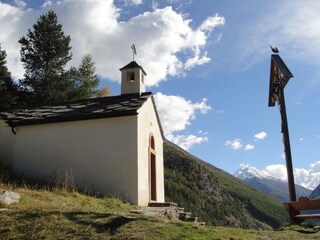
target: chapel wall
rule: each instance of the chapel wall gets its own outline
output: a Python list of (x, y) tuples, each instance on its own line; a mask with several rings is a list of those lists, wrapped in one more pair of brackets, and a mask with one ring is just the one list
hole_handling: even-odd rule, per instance
[(64, 181), (67, 174), (70, 183), (74, 182), (75, 186), (83, 190), (98, 192), (101, 194), (105, 194), (117, 196), (127, 201), (138, 204), (137, 187), (137, 166), (136, 162), (137, 154), (137, 121), (136, 116), (124, 117), (110, 118), (80, 121), (22, 126), (17, 129), (15, 153), (13, 161), (14, 169), (22, 173), (33, 176), (50, 178), (56, 181)]
[(138, 155), (138, 174), (139, 196), (139, 205), (146, 205), (150, 202), (149, 181), (149, 156), (148, 151), (149, 143), (149, 139), (151, 132), (153, 135), (155, 140), (156, 160), (156, 165), (157, 173), (156, 171), (157, 193), (157, 202), (165, 202), (164, 191), (164, 185), (163, 152), (163, 140), (152, 100), (150, 97), (139, 110), (138, 125), (138, 140), (139, 138), (138, 144), (139, 148)]
[(12, 162), (14, 150), (15, 140), (15, 136), (13, 132), (12, 131), (11, 127), (8, 126), (4, 121), (0, 119), (0, 161), (4, 162), (8, 164), (11, 164)]

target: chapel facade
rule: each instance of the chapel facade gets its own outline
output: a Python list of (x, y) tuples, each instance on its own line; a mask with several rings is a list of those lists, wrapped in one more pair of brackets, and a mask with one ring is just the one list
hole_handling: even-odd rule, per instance
[(144, 206), (151, 202), (164, 202), (164, 187), (163, 146), (164, 136), (152, 93), (145, 91), (146, 71), (133, 60), (121, 69), (121, 95), (108, 97), (81, 100), (52, 105), (40, 106), (14, 110), (0, 113), (0, 161), (4, 161), (11, 165), (16, 172), (32, 177), (49, 178), (59, 182), (64, 181), (66, 176), (72, 184), (80, 190), (115, 196), (137, 205)]

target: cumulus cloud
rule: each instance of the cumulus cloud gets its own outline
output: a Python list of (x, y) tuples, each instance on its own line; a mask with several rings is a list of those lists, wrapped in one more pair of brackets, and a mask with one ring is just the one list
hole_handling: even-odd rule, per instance
[(168, 136), (167, 134), (167, 139), (172, 142), (178, 145), (182, 148), (186, 150), (187, 150), (193, 146), (195, 144), (199, 144), (208, 141), (208, 138), (205, 136), (197, 136), (190, 134), (192, 135), (177, 135), (175, 136), (171, 134), (169, 134)]
[(154, 95), (155, 101), (159, 115), (166, 138), (171, 141), (177, 144), (185, 149), (189, 149), (193, 144), (204, 142), (208, 140), (206, 136), (184, 135), (175, 135), (175, 133), (186, 129), (187, 126), (191, 124), (191, 121), (195, 119), (197, 113), (205, 114), (211, 110), (211, 106), (207, 104), (207, 99), (203, 99), (199, 102), (194, 103), (182, 97), (178, 96), (170, 95), (166, 95), (159, 92)]
[(192, 103), (191, 101), (179, 96), (170, 95), (166, 95), (159, 92), (154, 95), (154, 97), (156, 104), (160, 117), (163, 129), (166, 134), (171, 134), (174, 132), (183, 130), (190, 124), (191, 120), (195, 119), (196, 112), (198, 112), (205, 114), (212, 108), (206, 103), (208, 99), (202, 99), (201, 102)]
[(282, 164), (274, 164), (266, 167), (265, 170), (267, 172), (272, 176), (277, 179), (284, 180), (282, 181), (287, 181), (287, 177), (286, 166)]
[[(209, 16), (197, 27), (190, 26), (191, 19), (186, 18), (183, 14), (178, 13), (169, 6), (162, 9), (156, 9), (151, 12), (145, 12), (126, 21), (120, 21), (121, 9), (115, 5), (113, 0), (75, 0), (45, 1), (42, 7), (38, 10), (22, 8), (24, 1), (15, 0), (19, 7), (0, 2), (0, 29), (6, 29), (5, 33), (0, 35), (0, 41), (7, 52), (8, 67), (14, 78), (22, 78), (24, 70), (21, 65), (19, 51), (20, 47), (17, 42), (36, 21), (38, 17), (49, 9), (53, 9), (58, 14), (58, 20), (63, 26), (64, 32), (71, 36), (71, 41), (73, 56), (71, 65), (77, 66), (84, 54), (91, 54), (96, 64), (97, 73), (101, 76), (111, 80), (120, 81), (120, 75), (118, 69), (127, 64), (131, 59), (130, 46), (135, 43), (138, 53), (136, 59), (139, 64), (143, 66), (149, 76), (146, 82), (148, 86), (157, 85), (171, 76), (179, 76), (193, 67), (207, 63), (210, 59), (207, 55), (205, 48), (211, 33), (217, 27), (224, 25), (224, 17), (217, 15)], [(141, 4), (143, 0), (126, 0), (133, 4)]]
[[(238, 139), (231, 140), (227, 140), (225, 143), (225, 146), (229, 146), (234, 150), (238, 150), (242, 148), (243, 147), (242, 142), (242, 140), (238, 138)], [(254, 140), (262, 140), (266, 138), (267, 137), (267, 133), (262, 131), (254, 135)], [(251, 144), (246, 144), (243, 149), (246, 151), (254, 150), (255, 148), (255, 146)]]
[(267, 133), (262, 131), (263, 132), (260, 132), (254, 135), (254, 138), (260, 140), (262, 140), (266, 138), (267, 137)]
[(130, 5), (131, 4), (135, 5), (139, 5), (143, 3), (143, 0), (124, 0), (125, 3)]
[(295, 183), (310, 189), (313, 189), (317, 187), (320, 183), (320, 161), (317, 161), (317, 162), (310, 164), (309, 169), (300, 168), (296, 168), (294, 169)]
[[(308, 188), (312, 190), (316, 188), (320, 183), (320, 161), (311, 164), (310, 165), (308, 169), (302, 168), (295, 168), (294, 170), (294, 174), (295, 184)], [(274, 164), (266, 166), (265, 169), (258, 169), (247, 164), (240, 164), (240, 168), (243, 169), (248, 168), (252, 169), (261, 176), (271, 176), (275, 178), (283, 181), (287, 181), (287, 173), (286, 166), (283, 164)]]
[(236, 139), (232, 140), (228, 140), (225, 142), (225, 146), (229, 146), (234, 150), (238, 150), (242, 148), (242, 143), (241, 145), (242, 140), (240, 139)]
[(247, 144), (244, 149), (244, 150), (248, 150), (246, 151), (251, 150), (255, 149), (254, 145), (248, 144)]
[(26, 5), (25, 1), (21, 0), (16, 0), (14, 1), (17, 7), (23, 9), (25, 8), (27, 4)]

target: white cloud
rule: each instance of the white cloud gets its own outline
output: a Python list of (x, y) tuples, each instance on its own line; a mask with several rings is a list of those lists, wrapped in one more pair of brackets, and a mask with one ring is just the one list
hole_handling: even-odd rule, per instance
[(267, 133), (265, 132), (260, 132), (254, 135), (254, 137), (255, 139), (262, 140), (266, 138), (267, 137)]
[(166, 138), (171, 141), (177, 144), (185, 149), (189, 149), (192, 145), (196, 143), (200, 143), (208, 140), (207, 137), (201, 137), (193, 135), (175, 135), (176, 132), (183, 130), (185, 130), (187, 126), (191, 124), (191, 121), (195, 119), (197, 113), (205, 114), (212, 108), (206, 103), (208, 99), (204, 98), (199, 102), (194, 103), (184, 98), (179, 96), (169, 95), (165, 95), (159, 92), (154, 95), (155, 101), (161, 122)]
[(183, 130), (190, 124), (191, 120), (195, 119), (195, 115), (196, 111), (200, 111), (200, 113), (205, 114), (212, 108), (206, 103), (207, 99), (202, 99), (202, 101), (197, 103), (192, 103), (191, 101), (179, 96), (169, 95), (165, 95), (159, 92), (154, 95), (157, 108), (165, 134), (171, 134), (174, 132)]
[(17, 7), (23, 9), (27, 6), (26, 5), (25, 1), (21, 0), (16, 0), (14, 1)]
[(234, 150), (238, 150), (242, 148), (241, 139), (236, 139), (232, 140), (228, 140), (225, 142), (225, 146), (232, 146), (230, 147)]
[(320, 183), (320, 161), (317, 161), (316, 163), (310, 164), (309, 169), (300, 168), (296, 168), (294, 169), (295, 183), (305, 187), (308, 188), (313, 189), (317, 187)]
[(201, 25), (199, 28), (199, 30), (203, 31), (207, 31), (211, 32), (213, 31), (215, 27), (220, 26), (225, 24), (225, 19), (217, 14), (214, 16), (208, 17)]
[[(313, 190), (314, 189), (320, 184), (320, 161), (311, 164), (310, 165), (308, 169), (302, 168), (295, 168), (294, 171), (294, 176), (295, 184), (300, 185), (302, 186)], [(259, 173), (258, 175), (264, 176), (268, 176), (268, 175), (280, 180), (287, 181), (287, 173), (286, 166), (283, 164), (274, 164), (266, 166), (265, 169), (260, 170), (256, 168), (252, 167), (247, 164), (240, 164), (240, 168), (243, 169), (248, 168), (252, 168), (255, 172)]]
[(274, 164), (266, 167), (265, 171), (269, 173), (272, 176), (277, 179), (284, 180), (282, 181), (287, 181), (287, 177), (286, 166), (282, 164)]
[(255, 149), (254, 145), (248, 144), (247, 144), (244, 149), (245, 150), (251, 150)]
[[(60, 1), (46, 1), (40, 10), (28, 9), (26, 10), (0, 2), (0, 29), (6, 29), (5, 33), (1, 33), (0, 40), (2, 46), (7, 52), (8, 67), (13, 77), (19, 78), (23, 77), (24, 70), (21, 65), (18, 41), (36, 21), (38, 17), (49, 9), (53, 9), (58, 14), (58, 21), (62, 24), (65, 34), (70, 34), (73, 57), (71, 65), (77, 66), (84, 54), (90, 53), (95, 61), (97, 73), (102, 76), (116, 81), (120, 81), (119, 69), (128, 63), (131, 59), (130, 46), (135, 43), (138, 53), (135, 60), (143, 66), (148, 75), (146, 82), (148, 86), (157, 85), (171, 76), (178, 76), (195, 66), (204, 64), (211, 60), (207, 56), (205, 48), (210, 34), (216, 27), (224, 25), (224, 18), (218, 15), (210, 16), (198, 27), (189, 26), (192, 19), (188, 19), (182, 14), (175, 11), (170, 7), (155, 10), (151, 12), (145, 12), (126, 21), (120, 21), (121, 9), (115, 6), (113, 0), (62, 0)], [(130, 0), (134, 4), (140, 4), (143, 0)], [(21, 5), (24, 1), (18, 1)]]
[(143, 3), (143, 0), (124, 0), (125, 3), (130, 5), (131, 4), (135, 5), (139, 5)]
[(195, 144), (200, 144), (200, 143), (208, 141), (208, 138), (206, 137), (197, 136), (190, 134), (192, 135), (176, 135), (176, 136), (169, 134), (167, 137), (168, 140), (178, 145), (184, 149), (187, 150), (192, 146)]
[[(229, 56), (232, 56), (232, 66), (240, 69), (245, 69), (260, 61), (266, 53), (270, 53), (269, 45), (275, 44), (283, 50), (288, 58), (294, 58), (302, 62), (314, 65), (320, 65), (320, 60), (317, 53), (320, 51), (320, 27), (320, 15), (318, 14), (320, 10), (320, 2), (316, 1), (305, 1), (293, 0), (291, 1), (278, 1), (276, 4), (270, 1), (263, 4), (257, 4), (256, 1), (247, 1), (248, 7), (243, 7), (244, 11), (237, 16), (242, 27), (237, 29), (232, 29), (233, 33), (237, 35), (237, 42), (233, 41), (232, 36), (230, 39), (234, 43), (230, 48)], [(249, 21), (241, 15), (250, 13), (255, 20)], [(268, 12), (272, 12), (272, 14), (263, 14)], [(246, 20), (241, 21), (241, 17)]]
[(195, 55), (193, 58), (189, 58), (185, 64), (185, 69), (189, 70), (190, 69), (196, 66), (197, 65), (201, 65), (209, 62), (211, 59), (207, 57), (207, 52), (205, 52), (203, 56), (200, 56), (200, 53)]

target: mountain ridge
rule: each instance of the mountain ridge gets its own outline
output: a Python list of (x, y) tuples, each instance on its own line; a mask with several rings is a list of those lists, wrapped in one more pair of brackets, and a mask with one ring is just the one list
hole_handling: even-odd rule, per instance
[[(261, 173), (261, 171), (253, 171), (256, 168), (248, 167), (241, 169), (237, 170), (234, 174), (234, 176), (240, 179), (247, 184), (256, 189), (264, 192), (278, 199), (283, 202), (289, 201), (288, 183), (286, 181), (274, 178), (270, 175)], [(312, 190), (296, 184), (295, 186), (297, 198), (302, 197), (308, 197), (312, 192)]]
[(208, 225), (263, 229), (278, 228), (287, 222), (287, 214), (281, 202), (272, 197), (254, 189), (230, 174), (194, 156), (173, 143), (166, 141), (164, 145), (165, 186), (166, 201), (172, 201), (177, 203), (188, 211), (192, 212), (195, 216), (199, 217), (200, 221), (205, 221)]

